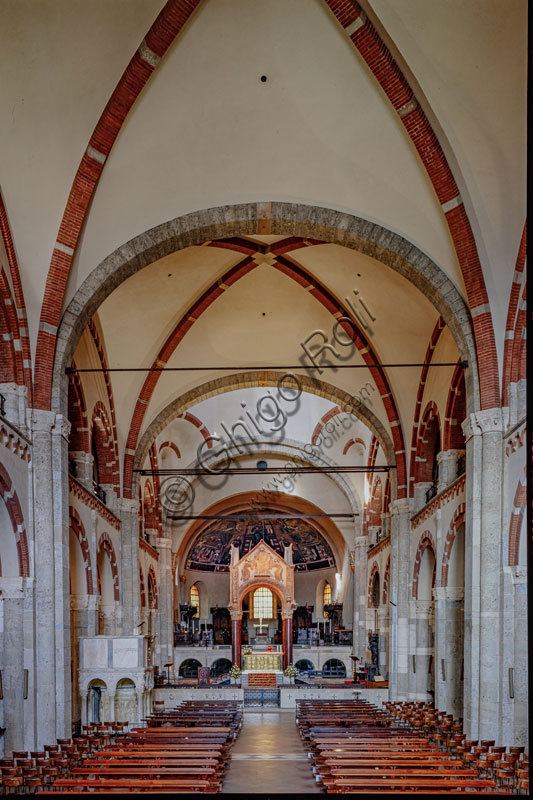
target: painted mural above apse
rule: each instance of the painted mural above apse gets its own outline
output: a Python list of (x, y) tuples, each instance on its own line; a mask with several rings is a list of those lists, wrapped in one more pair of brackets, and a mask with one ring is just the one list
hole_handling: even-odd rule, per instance
[[(285, 547), (291, 544), (295, 571), (311, 571), (335, 567), (335, 559), (331, 549), (323, 535), (305, 520), (282, 520), (260, 521), (218, 520), (207, 527), (194, 542), (187, 556), (186, 569), (215, 572), (229, 572), (231, 543), (238, 545), (241, 558), (263, 539), (276, 552), (283, 557)], [(279, 510), (273, 510), (273, 514), (279, 514)], [(268, 513), (268, 508), (262, 513)]]

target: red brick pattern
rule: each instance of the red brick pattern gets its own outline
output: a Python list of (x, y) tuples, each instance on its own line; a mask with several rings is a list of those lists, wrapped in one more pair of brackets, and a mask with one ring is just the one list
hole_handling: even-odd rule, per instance
[(109, 558), (113, 579), (114, 598), (115, 602), (120, 600), (119, 575), (116, 557), (112, 542), (108, 534), (104, 533), (99, 538), (97, 550), (98, 554), (103, 549)]
[[(415, 407), (411, 444), (410, 474), (409, 483), (409, 496), (414, 497), (414, 488), (416, 468), (416, 456), (418, 437), (418, 429), (426, 381), (429, 370), (429, 366), (424, 366), (421, 371)], [(429, 365), (431, 361), (441, 333), (445, 326), (443, 318), (439, 317), (431, 336), (424, 359), (424, 364)]]
[(371, 497), (368, 510), (368, 520), (370, 526), (379, 526), (382, 524), (383, 502), (383, 491), (381, 477), (380, 479), (379, 475), (375, 477), (372, 489)]
[[(78, 373), (73, 373), (69, 375), (68, 395), (68, 418), (71, 425), (71, 429), (69, 437), (69, 451), (90, 453), (90, 449), (87, 412), (83, 386)], [(75, 362), (73, 361), (72, 365), (75, 370)]]
[(0, 383), (16, 383), (20, 385), (24, 383), (22, 368), (22, 356), (21, 351), (15, 348), (15, 342), (20, 341), (19, 327), (11, 293), (4, 269), (0, 267)]
[[(414, 599), (418, 599), (418, 583), (421, 560), (424, 552), (427, 547), (430, 547), (436, 559), (436, 547), (432, 536), (429, 531), (425, 531), (420, 540), (415, 558), (412, 589), (412, 595)], [(435, 582), (435, 571), (434, 569), (433, 580), (433, 587)]]
[[(51, 387), (56, 335), (53, 331), (59, 324), (64, 295), (72, 260), (89, 204), (105, 163), (122, 125), (135, 101), (154, 70), (154, 64), (163, 56), (198, 4), (199, 0), (168, 0), (148, 32), (140, 49), (136, 51), (111, 96), (93, 132), (74, 179), (57, 237), (57, 244), (52, 255), (45, 291), (36, 354), (35, 407), (46, 409), (50, 406)], [(141, 55), (144, 44), (153, 55)]]
[(520, 536), (527, 499), (527, 471), (524, 467), (524, 475), (517, 485), (514, 497), (509, 527), (508, 565), (518, 565)]
[(107, 356), (100, 336), (94, 320), (90, 320), (88, 324), (88, 329), (95, 345), (103, 372), (108, 402), (111, 418), (112, 443), (116, 467), (116, 477), (114, 483), (118, 488), (120, 481), (120, 477), (117, 430), (115, 408), (110, 374), (107, 367)]
[(464, 370), (459, 361), (453, 375), (448, 396), (444, 424), (442, 450), (447, 450), (452, 449), (461, 450), (465, 449), (465, 440), (461, 425), (466, 417), (466, 391), (464, 375)]
[(525, 424), (521, 429), (517, 431), (507, 440), (506, 445), (506, 455), (509, 456), (522, 446), (524, 446), (527, 429)]
[(365, 443), (362, 439), (358, 438), (353, 438), (348, 441), (344, 447), (343, 451), (343, 455), (346, 455), (349, 449), (349, 448), (355, 444), (361, 444), (364, 449), (366, 447)]
[(85, 529), (77, 511), (71, 505), (69, 508), (69, 518), (70, 528), (76, 536), (79, 542), (83, 555), (86, 579), (86, 584), (87, 594), (93, 594), (93, 576), (91, 567), (90, 548)]
[(6, 506), (11, 522), (15, 539), (16, 546), (19, 564), (19, 574), (23, 577), (29, 577), (30, 573), (29, 568), (29, 556), (27, 539), (21, 506), (16, 492), (13, 488), (11, 479), (4, 465), (0, 462), (0, 495)]
[(461, 502), (455, 512), (451, 522), (445, 539), (442, 563), (441, 572), (441, 586), (446, 588), (448, 580), (448, 569), (450, 556), (457, 531), (464, 522), (465, 518), (465, 504)]
[(0, 421), (0, 444), (23, 460), (30, 463), (31, 457), (30, 445), (29, 441), (22, 437), (17, 435), (9, 425)]
[(176, 454), (178, 459), (182, 458), (181, 457), (181, 454), (179, 449), (177, 445), (173, 442), (169, 441), (164, 441), (159, 447), (159, 453), (161, 453), (161, 450), (165, 448), (169, 448), (173, 450)]
[(100, 484), (111, 485), (118, 489), (120, 477), (118, 464), (115, 452), (113, 434), (105, 406), (100, 400), (94, 406), (91, 424), (91, 438), (94, 443), (97, 455), (99, 474), (98, 476)]
[(374, 561), (371, 570), (368, 584), (367, 599), (367, 607), (370, 608), (372, 607), (372, 590), (374, 579), (377, 572), (379, 577), (379, 569), (378, 565), (376, 561)]
[[(418, 153), (443, 209), (463, 275), (469, 304), (472, 311), (484, 307), (489, 308), (489, 302), (474, 235), (454, 177), (437, 137), (398, 64), (372, 24), (355, 0), (325, 0), (343, 28), (350, 26), (358, 19), (360, 24), (351, 30), (350, 39), (370, 69), (399, 116)], [(490, 309), (473, 317), (474, 333), (479, 362), (484, 367), (479, 372), (481, 403), (482, 409), (499, 406), (499, 384), (495, 340)]]
[(527, 247), (527, 225), (524, 224), (520, 245), (515, 267), (515, 271), (509, 301), (504, 348), (502, 390), (502, 406), (507, 406), (509, 401), (508, 392), (508, 386), (512, 379), (513, 365), (514, 347), (518, 317), (517, 312), (522, 283), (524, 279), (524, 271), (526, 259)]
[(433, 461), (436, 450), (439, 446), (439, 441), (442, 441), (440, 435), (440, 418), (436, 404), (431, 400), (427, 405), (424, 411), (416, 445), (416, 452), (414, 470), (415, 483), (432, 481)]
[(155, 505), (154, 492), (150, 480), (146, 480), (144, 487), (144, 500), (143, 504), (144, 512), (144, 525), (145, 529), (157, 529), (158, 526), (157, 521)]
[[(18, 263), (7, 212), (2, 196), (0, 192), (0, 232), (6, 252), (11, 278), (11, 285), (13, 286), (14, 304), (12, 308), (16, 310), (10, 331), (15, 339), (20, 339), (21, 345), (22, 379), (18, 376), (19, 385), (25, 385), (28, 392), (28, 405), (32, 407), (32, 389), (31, 356), (30, 342), (27, 325), (27, 316)], [(8, 284), (4, 273), (3, 278), (4, 285)]]

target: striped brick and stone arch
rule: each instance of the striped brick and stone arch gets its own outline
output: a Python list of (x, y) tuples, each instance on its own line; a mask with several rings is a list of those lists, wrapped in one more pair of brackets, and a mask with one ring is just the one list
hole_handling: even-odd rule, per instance
[[(319, 436), (324, 435), (337, 438), (339, 431), (339, 422), (342, 431), (342, 421), (332, 422), (333, 419), (346, 413), (340, 407), (336, 406), (325, 413), (320, 419), (314, 429), (312, 436), (312, 444), (316, 445), (319, 439)], [(359, 441), (365, 446), (361, 439), (358, 440), (352, 439), (351, 442)], [(346, 453), (347, 444), (344, 451)]]
[(6, 254), (11, 282), (12, 292), (9, 286), (8, 277), (3, 269), (0, 274), (0, 281), (3, 287), (2, 292), (4, 299), (11, 299), (7, 313), (11, 322), (11, 330), (14, 335), (14, 340), (20, 341), (20, 351), (15, 350), (15, 356), (17, 367), (17, 384), (25, 385), (28, 393), (28, 404), (31, 408), (33, 404), (33, 387), (31, 369), (31, 352), (26, 309), (19, 267), (7, 212), (3, 198), (0, 191), (0, 233)]
[[(203, 244), (227, 237), (253, 236), (259, 234), (285, 235), (304, 243), (329, 242), (353, 249), (380, 261), (403, 276), (432, 301), (450, 329), (462, 358), (467, 359), (471, 367), (466, 374), (470, 412), (480, 408), (480, 399), (473, 329), (468, 310), (457, 289), (443, 271), (415, 246), (387, 229), (351, 215), (325, 208), (296, 204), (271, 202), (243, 204), (199, 211), (160, 225), (135, 238), (108, 256), (88, 277), (76, 293), (62, 318), (58, 331), (54, 365), (44, 365), (39, 377), (41, 406), (46, 407), (50, 401), (50, 389), (48, 385), (52, 380), (51, 406), (58, 411), (64, 411), (62, 389), (66, 369), (70, 364), (83, 329), (106, 297), (122, 282), (141, 269), (166, 255), (196, 244)], [(241, 264), (239, 269), (249, 271), (253, 261), (251, 255), (246, 265)], [(283, 242), (276, 244), (278, 254)], [(149, 392), (152, 387), (149, 383), (144, 389)], [(294, 273), (298, 268), (291, 264), (291, 269)], [(312, 290), (320, 293), (319, 286)], [(218, 286), (218, 293), (225, 290)]]
[(462, 429), (462, 424), (466, 416), (466, 392), (464, 376), (464, 370), (459, 362), (456, 367), (453, 374), (447, 401), (443, 433), (442, 450), (464, 450), (466, 446), (465, 439)]
[(27, 538), (22, 510), (17, 493), (14, 489), (11, 478), (3, 464), (0, 463), (0, 497), (4, 503), (11, 523), (18, 565), (19, 576), (25, 577), (29, 577), (30, 573), (29, 564), (29, 556)]
[(120, 589), (119, 574), (115, 552), (111, 539), (107, 533), (103, 533), (99, 539), (97, 549), (97, 555), (103, 550), (108, 557), (110, 564), (113, 581), (113, 588), (114, 600), (118, 602), (120, 599)]
[(378, 565), (376, 561), (374, 561), (371, 568), (368, 584), (367, 597), (367, 607), (370, 608), (372, 607), (372, 598), (374, 582), (377, 574), (379, 581), (379, 569)]
[(150, 480), (147, 480), (144, 485), (143, 499), (144, 529), (158, 529), (158, 524), (156, 512), (154, 491)]
[[(180, 343), (194, 324), (217, 298), (245, 275), (260, 265), (263, 261), (252, 258), (257, 253), (266, 254), (267, 249), (272, 258), (271, 265), (293, 280), (316, 299), (334, 318), (353, 342), (370, 369), (385, 409), (395, 447), (397, 471), (397, 491), (399, 499), (405, 497), (407, 490), (407, 476), (404, 441), (401, 422), (392, 388), (374, 347), (339, 300), (307, 270), (283, 254), (305, 246), (305, 242), (295, 236), (272, 245), (265, 245), (234, 237), (230, 240), (209, 242), (211, 246), (235, 249), (239, 253), (247, 253), (239, 263), (228, 270), (218, 279), (186, 310), (168, 336), (154, 361), (141, 389), (133, 412), (126, 444), (126, 452), (124, 458), (124, 493), (128, 496), (133, 458), (148, 405), (161, 375), (160, 368), (165, 366)], [(326, 426), (335, 413), (328, 412), (322, 420)], [(315, 240), (312, 244), (321, 244)]]
[(14, 383), (18, 385), (24, 385), (24, 375), (20, 344), (20, 330), (7, 277), (4, 269), (0, 267), (0, 383)]
[(441, 572), (441, 586), (445, 588), (448, 584), (448, 569), (453, 546), (458, 530), (465, 521), (465, 504), (461, 503), (456, 510), (452, 519), (445, 538), (443, 553)]
[(374, 479), (372, 487), (371, 497), (368, 510), (369, 510), (368, 518), (369, 520), (369, 525), (376, 526), (380, 526), (382, 522), (383, 500), (383, 490), (381, 478), (378, 474)]
[(151, 564), (148, 571), (147, 581), (148, 597), (148, 607), (151, 609), (158, 609), (158, 597), (157, 582), (155, 572)]
[[(462, 271), (472, 315), (475, 344), (486, 366), (480, 376), (482, 408), (496, 407), (499, 401), (498, 370), (491, 313), (481, 265), (471, 225), (454, 176), (438, 138), (422, 108), (425, 99), (417, 98), (395, 59), (375, 28), (355, 0), (326, 0), (335, 16), (383, 89), (411, 139), (438, 197)], [(36, 408), (48, 408), (51, 402), (53, 362), (65, 291), (73, 258), (90, 201), (117, 135), (132, 105), (170, 45), (186, 23), (196, 4), (196, 0), (169, 0), (131, 60), (113, 93), (91, 137), (73, 182), (53, 251), (45, 289), (36, 352)], [(228, 236), (259, 233), (285, 233), (273, 229), (275, 219), (269, 211), (262, 209), (259, 215), (261, 225), (248, 230), (222, 234)], [(226, 213), (217, 216), (218, 228), (223, 227), (228, 218)], [(147, 236), (147, 246), (152, 250), (157, 244), (157, 237)], [(172, 239), (176, 240), (180, 226), (172, 224)], [(286, 233), (301, 235), (293, 226)], [(303, 238), (322, 238), (307, 232)], [(321, 230), (332, 227), (321, 220)], [(204, 237), (204, 241), (221, 237), (217, 235)], [(245, 214), (243, 221), (251, 222), (250, 214)], [(384, 247), (391, 246), (388, 236)], [(474, 345), (471, 362), (475, 363)], [(261, 203), (271, 208), (275, 203)], [(285, 210), (289, 204), (279, 203)], [(341, 232), (345, 238), (348, 227)], [(423, 291), (429, 297), (434, 293)]]
[(382, 595), (382, 603), (383, 605), (387, 604), (388, 600), (388, 588), (390, 573), (390, 554), (388, 556), (384, 573)]
[[(504, 347), (502, 386), (502, 406), (507, 407), (509, 403), (509, 384), (516, 379), (516, 370), (522, 368), (521, 352), (518, 366), (517, 361), (517, 352), (516, 345), (517, 339), (525, 338), (525, 309), (521, 308), (520, 296), (525, 290), (525, 268), (527, 249), (527, 225), (524, 226), (517, 257), (509, 301)], [(524, 360), (525, 358), (525, 343), (524, 346)], [(524, 311), (523, 317), (520, 312)]]
[(173, 450), (179, 460), (181, 458), (181, 454), (179, 449), (178, 447), (174, 442), (170, 441), (164, 441), (159, 447), (159, 454), (161, 454), (161, 451), (165, 449), (166, 448)]
[(117, 482), (120, 474), (118, 466), (119, 462), (118, 447), (118, 441), (114, 400), (111, 379), (107, 363), (107, 357), (100, 333), (96, 318), (92, 318), (89, 322), (87, 326), (97, 352), (103, 372), (104, 383), (105, 382), (108, 405), (110, 412), (110, 419), (114, 456), (116, 462)]
[(139, 569), (140, 591), (140, 596), (141, 608), (146, 607), (147, 603), (144, 577), (142, 567), (143, 566), (139, 565)]
[[(473, 320), (476, 349), (484, 366), (479, 375), (481, 399), (481, 408), (499, 407), (499, 376), (494, 331), (488, 295), (472, 226), (457, 184), (457, 179), (447, 159), (440, 140), (445, 138), (442, 130), (435, 131), (426, 113), (427, 99), (416, 95), (400, 65), (372, 22), (356, 0), (326, 0), (327, 4), (385, 93), (415, 147), (434, 189), (450, 232), (463, 277)], [(451, 150), (450, 143), (446, 142), (447, 148)], [(429, 117), (433, 113), (428, 107)]]
[[(433, 537), (429, 531), (425, 531), (422, 535), (418, 546), (415, 558), (414, 567), (412, 587), (412, 597), (418, 600), (419, 577), (422, 558), (426, 549), (430, 548), (436, 565), (436, 547)], [(434, 567), (433, 571), (432, 586), (435, 586), (435, 578), (436, 572)]]
[(365, 442), (360, 438), (356, 437), (349, 440), (345, 445), (343, 451), (343, 455), (346, 455), (351, 447), (357, 444), (361, 445), (361, 446), (364, 450), (366, 447)]
[[(180, 396), (159, 413), (145, 431), (137, 448), (130, 478), (131, 491), (135, 493), (135, 483), (138, 473), (134, 473), (133, 469), (142, 469), (153, 441), (160, 435), (168, 424), (187, 408), (191, 407), (208, 398), (239, 389), (259, 386), (276, 387), (286, 377), (284, 373), (268, 370), (228, 375), (201, 385)], [(370, 409), (354, 400), (348, 393), (331, 384), (305, 375), (298, 375), (299, 384), (302, 391), (323, 397), (338, 405), (346, 411), (354, 414), (367, 426), (383, 449), (385, 463), (392, 467), (396, 466), (394, 444), (386, 428)], [(393, 495), (396, 491), (396, 469), (390, 471)]]
[(526, 505), (527, 495), (527, 468), (524, 468), (524, 473), (517, 485), (513, 501), (509, 526), (508, 545), (508, 564), (514, 566), (519, 565), (520, 538)]
[(433, 472), (436, 455), (441, 450), (441, 426), (439, 413), (436, 404), (431, 400), (425, 407), (420, 426), (417, 441), (414, 480), (415, 484), (422, 482), (433, 482)]
[(387, 474), (383, 499), (383, 512), (384, 514), (389, 512), (391, 495), (391, 487), (390, 476), (391, 475)]
[(109, 420), (107, 411), (104, 405), (101, 401), (97, 401), (93, 409), (91, 424), (91, 447), (97, 463), (98, 484), (111, 485), (118, 488), (119, 482), (119, 471), (118, 464), (115, 457), (115, 452), (113, 434)]
[[(78, 374), (74, 373), (69, 375), (68, 392), (68, 419), (71, 425), (69, 437), (69, 451), (90, 453), (89, 433), (86, 402), (82, 383)], [(75, 362), (71, 365), (75, 368)]]
[(440, 316), (436, 323), (429, 342), (424, 359), (424, 365), (421, 370), (421, 374), (418, 387), (415, 408), (411, 442), (410, 476), (409, 481), (409, 496), (414, 497), (414, 488), (416, 468), (417, 445), (419, 436), (419, 428), (422, 405), (426, 383), (431, 361), (442, 331), (445, 327), (444, 319)]
[(81, 519), (76, 509), (71, 506), (69, 508), (69, 527), (76, 537), (80, 546), (83, 559), (86, 583), (87, 594), (93, 594), (93, 576), (91, 562), (89, 542)]

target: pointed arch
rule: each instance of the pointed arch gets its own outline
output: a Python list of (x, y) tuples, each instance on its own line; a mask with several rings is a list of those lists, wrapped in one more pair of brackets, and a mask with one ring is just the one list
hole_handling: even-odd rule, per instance
[(6, 506), (12, 525), (19, 565), (19, 573), (21, 577), (29, 577), (30, 573), (29, 564), (29, 556), (27, 538), (22, 510), (18, 496), (12, 485), (12, 481), (5, 467), (0, 462), (0, 495)]
[(464, 376), (464, 370), (459, 362), (453, 374), (447, 401), (443, 435), (442, 450), (450, 450), (448, 449), (460, 450), (465, 449), (465, 440), (462, 428), (462, 423), (466, 417), (466, 392)]
[[(433, 537), (429, 531), (425, 531), (420, 539), (415, 558), (412, 586), (412, 596), (414, 599), (418, 599), (418, 585), (421, 561), (424, 551), (429, 547), (431, 550), (436, 563), (436, 548)], [(433, 586), (435, 582), (435, 569), (434, 567), (433, 576)]]
[(84, 563), (86, 582), (87, 594), (93, 594), (93, 578), (89, 544), (85, 529), (78, 513), (72, 506), (69, 506), (69, 520), (70, 528), (77, 538), (80, 545), (83, 557)]
[(415, 483), (426, 482), (433, 482), (433, 467), (436, 456), (440, 450), (441, 436), (441, 429), (440, 418), (437, 406), (432, 400), (426, 406), (422, 418), (417, 442), (415, 468)]
[(509, 526), (508, 543), (508, 565), (518, 565), (520, 537), (527, 499), (527, 468), (524, 468), (524, 473), (522, 477), (518, 482), (513, 500), (513, 504)]
[(98, 553), (102, 550), (107, 554), (110, 563), (113, 581), (114, 600), (118, 602), (120, 599), (120, 594), (119, 575), (116, 556), (112, 542), (108, 534), (104, 532), (100, 537), (98, 542), (97, 553)]

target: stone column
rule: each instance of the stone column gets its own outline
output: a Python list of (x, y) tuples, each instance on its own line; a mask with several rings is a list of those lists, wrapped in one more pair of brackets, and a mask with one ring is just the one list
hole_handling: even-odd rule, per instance
[[(87, 716), (88, 718), (87, 711), (87, 706), (88, 690), (84, 689), (80, 691), (81, 719), (82, 726), (88, 725)], [(83, 733), (83, 727), (82, 730)]]
[(159, 553), (159, 590), (158, 594), (159, 604), (159, 641), (158, 646), (160, 667), (163, 668), (164, 664), (173, 661), (173, 619), (172, 596), (171, 551), (172, 539), (159, 537), (156, 542), (156, 546)]
[(283, 669), (286, 669), (289, 664), (292, 663), (292, 657), (293, 647), (292, 643), (293, 629), (293, 620), (292, 615), (288, 616), (282, 615), (282, 626)]
[(69, 458), (75, 465), (75, 476), (76, 480), (88, 489), (92, 494), (93, 490), (92, 473), (93, 475), (93, 462), (94, 460), (92, 454), (82, 451), (71, 451), (69, 454)]
[(367, 552), (369, 543), (367, 536), (356, 536), (355, 541), (353, 586), (354, 584), (353, 640), (352, 653), (360, 659), (360, 665), (363, 665), (365, 661), (365, 654), (367, 647), (367, 634), (366, 621), (367, 601), (366, 603), (368, 565)]
[(241, 629), (241, 622), (242, 616), (241, 614), (235, 615), (231, 614), (232, 624), (232, 663), (241, 667), (241, 642), (242, 638)]
[[(433, 653), (432, 632), (431, 626), (432, 618), (432, 601), (410, 600), (411, 616), (415, 645), (410, 654), (409, 672), (410, 676), (409, 684), (410, 688), (409, 694), (412, 701), (428, 701), (429, 671), (430, 658)], [(415, 659), (415, 667), (413, 670), (413, 655)]]
[(426, 493), (431, 487), (433, 485), (431, 481), (429, 482), (421, 482), (414, 484), (414, 496), (413, 511), (416, 513), (423, 508), (426, 504), (426, 499), (425, 497)]
[(434, 644), (435, 662), (434, 666), (435, 674), (435, 705), (438, 709), (454, 715), (455, 719), (463, 716), (463, 683), (461, 679), (463, 652), (464, 589), (452, 587), (438, 587), (433, 590), (433, 596), (435, 600), (435, 635)]
[(121, 534), (120, 585), (121, 604), (123, 609), (122, 632), (125, 636), (138, 633), (136, 626), (140, 621), (139, 553), (137, 501), (133, 499), (121, 499), (120, 504)]
[(502, 443), (503, 421), (501, 408), (474, 412), (463, 423), (466, 445), (467, 466), (466, 473), (465, 600), (464, 657), (464, 729), (469, 739), (493, 739), (498, 729), (500, 693), (500, 659), (499, 644), (501, 632), (500, 609), (501, 533), (502, 477)]
[(389, 623), (389, 607), (381, 605), (378, 610), (379, 632), (379, 660), (380, 674), (386, 678), (388, 674), (388, 649)]
[(0, 578), (0, 631), (2, 635), (2, 678), (4, 719), (2, 724), (5, 728), (4, 741), (5, 752), (9, 753), (13, 750), (22, 750), (24, 745), (24, 719), (25, 715), (24, 686), (24, 605), (25, 581), (30, 579), (12, 577), (14, 578)]
[(412, 582), (409, 567), (410, 521), (410, 503), (408, 499), (401, 499), (391, 502), (391, 560), (389, 582), (390, 613), (389, 622), (390, 631), (389, 646), (389, 692), (392, 700), (408, 700), (408, 651), (409, 599)]
[(438, 491), (439, 493), (453, 483), (458, 476), (457, 471), (457, 465), (460, 458), (465, 455), (465, 450), (448, 450), (437, 453), (437, 461), (439, 465), (438, 476)]
[(35, 646), (35, 659), (38, 666), (35, 673), (37, 750), (59, 738), (70, 738), (71, 732), (70, 624), (68, 505), (68, 466), (67, 439), (70, 425), (62, 415), (47, 411), (31, 410), (33, 450), (34, 560), (37, 565), (35, 584), (36, 627)]

